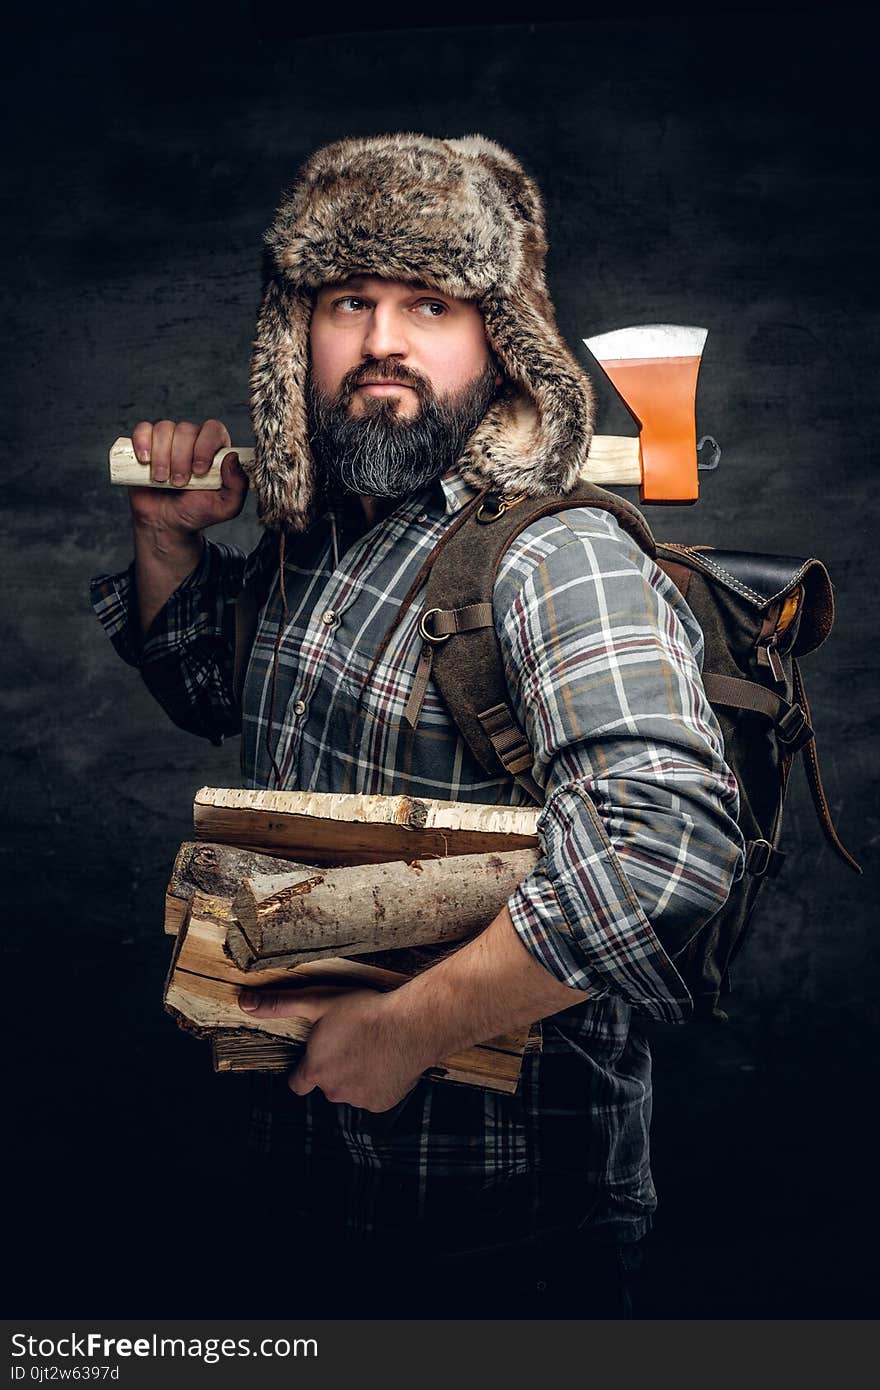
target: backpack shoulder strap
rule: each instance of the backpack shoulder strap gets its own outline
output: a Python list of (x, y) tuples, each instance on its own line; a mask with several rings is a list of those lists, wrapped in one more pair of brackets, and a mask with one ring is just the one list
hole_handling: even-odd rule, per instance
[(513, 539), (540, 517), (580, 507), (593, 507), (610, 512), (648, 555), (657, 554), (651, 530), (637, 509), (622, 498), (586, 482), (570, 493), (539, 497), (486, 494), (436, 556), (429, 572), (420, 624), (423, 648), (405, 717), (412, 727), (416, 725), (429, 678), (434, 677), (441, 695), (471, 752), (488, 773), (513, 775), (537, 802), (543, 801), (542, 791), (530, 776), (534, 756), (512, 710), (493, 619), (492, 594), (502, 559)]

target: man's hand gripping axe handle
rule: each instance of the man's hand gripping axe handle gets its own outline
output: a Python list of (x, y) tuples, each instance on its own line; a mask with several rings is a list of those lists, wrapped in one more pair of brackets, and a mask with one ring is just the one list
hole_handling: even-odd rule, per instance
[[(600, 485), (638, 485), (643, 503), (690, 503), (698, 500), (697, 455), (694, 412), (697, 377), (707, 329), (672, 325), (647, 325), (626, 328), (583, 340), (609, 378), (640, 427), (639, 438), (594, 435), (582, 478)], [(144, 482), (145, 467), (137, 461), (129, 438), (118, 438), (110, 449), (110, 482), (115, 484), (176, 489), (169, 483)], [(235, 446), (218, 452), (207, 475), (191, 477), (186, 489), (219, 489), (222, 458), (234, 451), (243, 465), (253, 460), (254, 449)]]
[(129, 437), (121, 437), (116, 439), (109, 452), (110, 484), (132, 487), (142, 486), (173, 491), (219, 490), (221, 486), (221, 464), (228, 453), (235, 453), (242, 464), (252, 462), (255, 449), (235, 446), (223, 448), (215, 454), (209, 472), (200, 476), (192, 475), (185, 487), (178, 487), (169, 481), (159, 482), (151, 480), (146, 466), (137, 460)]

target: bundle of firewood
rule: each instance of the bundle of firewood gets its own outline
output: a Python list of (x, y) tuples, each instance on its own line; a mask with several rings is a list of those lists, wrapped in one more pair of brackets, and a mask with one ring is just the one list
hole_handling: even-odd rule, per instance
[[(393, 989), (487, 926), (538, 860), (537, 811), (407, 798), (202, 788), (194, 802), (194, 839), (180, 846), (166, 894), (165, 929), (177, 937), (165, 991), (165, 1006), (183, 1028), (212, 1041), (215, 1071), (283, 1071), (296, 1064), (310, 1025), (298, 1018), (253, 1018), (238, 1009), (238, 994), (244, 985), (295, 988), (327, 982)], [(430, 1077), (510, 1092), (515, 1091), (524, 1052), (540, 1046), (540, 1026), (495, 1038), (460, 1052), (429, 1072)]]

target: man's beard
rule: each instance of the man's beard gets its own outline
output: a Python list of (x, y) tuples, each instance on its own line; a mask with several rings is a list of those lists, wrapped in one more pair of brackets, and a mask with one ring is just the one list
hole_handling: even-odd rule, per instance
[[(397, 499), (418, 493), (456, 463), (496, 393), (496, 368), (493, 362), (462, 392), (439, 400), (429, 382), (392, 359), (381, 362), (367, 360), (346, 375), (335, 398), (320, 392), (310, 379), (308, 393), (309, 440), (325, 492), (330, 497), (347, 494)], [(398, 414), (399, 397), (362, 397), (364, 412), (356, 417), (349, 412), (354, 393), (361, 382), (378, 381), (399, 381), (412, 388), (420, 403), (416, 416), (409, 418)]]

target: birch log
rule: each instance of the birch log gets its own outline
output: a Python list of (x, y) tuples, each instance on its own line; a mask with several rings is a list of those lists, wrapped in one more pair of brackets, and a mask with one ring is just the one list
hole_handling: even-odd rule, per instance
[(195, 891), (216, 898), (232, 898), (246, 876), (255, 873), (291, 873), (309, 866), (234, 846), (190, 841), (182, 844), (175, 859), (166, 892), (164, 929), (167, 934), (176, 935), (184, 922), (190, 901)]
[(258, 970), (293, 965), (327, 956), (356, 956), (399, 948), (459, 941), (486, 927), (538, 861), (538, 850), (528, 849), (505, 853), (473, 854), (433, 860), (420, 860), (275, 874), (255, 874), (245, 878), (233, 901), (233, 918), (226, 940), (228, 954), (241, 970)]
[(244, 847), (288, 860), (334, 866), (513, 851), (537, 846), (538, 808), (493, 806), (419, 799), (406, 796), (382, 796), (202, 787), (193, 802), (194, 839)]

